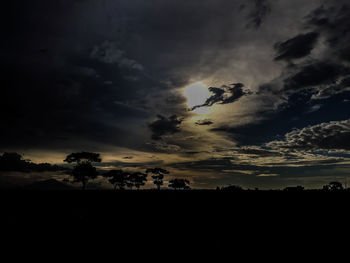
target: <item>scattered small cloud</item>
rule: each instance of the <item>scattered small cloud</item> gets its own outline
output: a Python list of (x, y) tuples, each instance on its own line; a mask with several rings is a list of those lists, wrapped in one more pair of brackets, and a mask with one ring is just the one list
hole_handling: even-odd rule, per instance
[(318, 111), (322, 106), (322, 104), (316, 104), (312, 106), (311, 106), (309, 110), (308, 109), (307, 113), (312, 113)]
[(278, 174), (271, 174), (264, 173), (256, 175), (258, 177), (275, 177), (280, 175)]
[(232, 103), (238, 100), (243, 96), (251, 94), (251, 91), (248, 90), (246, 91), (243, 90), (244, 85), (241, 83), (233, 83), (235, 84), (225, 85), (221, 86), (220, 88), (216, 87), (210, 87), (209, 90), (213, 95), (210, 96), (203, 104), (192, 107), (192, 110), (194, 110), (201, 107), (207, 107), (211, 106), (215, 104), (227, 104)]
[(204, 126), (208, 126), (213, 124), (214, 122), (208, 119), (203, 119), (205, 120), (199, 120), (194, 123), (197, 125)]
[(145, 70), (144, 69), (144, 68), (141, 64), (134, 60), (127, 57), (126, 52), (118, 48), (117, 44), (113, 42), (107, 41), (106, 41), (99, 45), (95, 46), (91, 52), (90, 57), (104, 63), (111, 64), (117, 64), (119, 67), (127, 69), (131, 69), (141, 71)]
[(266, 144), (267, 147), (271, 147), (273, 149), (288, 149), (297, 151), (300, 150), (317, 150), (322, 149), (331, 150), (335, 149), (350, 150), (350, 120), (345, 120), (343, 121), (333, 121), (305, 127), (301, 129), (295, 129), (285, 135), (283, 140), (272, 141)]
[(181, 147), (177, 145), (173, 144), (170, 144), (165, 142), (161, 140), (158, 141), (149, 143), (148, 144), (152, 146), (155, 151), (159, 152), (172, 153), (176, 153), (181, 151)]

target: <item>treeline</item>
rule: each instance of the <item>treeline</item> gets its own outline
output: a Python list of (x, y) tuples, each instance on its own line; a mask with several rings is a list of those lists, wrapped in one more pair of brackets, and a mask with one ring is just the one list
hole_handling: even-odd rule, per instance
[[(71, 176), (73, 178), (73, 182), (78, 182), (82, 184), (82, 190), (86, 189), (87, 183), (92, 180), (96, 179), (98, 176), (102, 176), (116, 189), (122, 190), (127, 188), (131, 190), (134, 189), (139, 189), (145, 185), (148, 180), (148, 176), (150, 175), (151, 179), (158, 190), (164, 185), (164, 176), (169, 174), (169, 171), (158, 167), (154, 168), (148, 168), (143, 172), (137, 171), (135, 172), (118, 169), (110, 170), (106, 172), (99, 172), (93, 163), (100, 163), (102, 160), (99, 153), (83, 152), (78, 152), (67, 155), (64, 161), (71, 164), (74, 164), (73, 168), (69, 168), (56, 165), (52, 165), (48, 163), (34, 163), (29, 160), (24, 160), (20, 154), (16, 153), (11, 153), (5, 152), (0, 157), (0, 171), (38, 172), (50, 171), (55, 172), (60, 171)], [(273, 190), (276, 191), (294, 192), (311, 191), (325, 191), (329, 192), (350, 191), (350, 188), (345, 189), (340, 182), (334, 181), (328, 184), (323, 186), (322, 189), (305, 190), (303, 186), (287, 187), (282, 190)], [(190, 183), (187, 179), (177, 178), (169, 181), (168, 187), (175, 189), (190, 189)], [(259, 191), (259, 188), (251, 189), (244, 189), (240, 186), (234, 185), (228, 185), (230, 186), (218, 187), (215, 189), (218, 191), (238, 192), (245, 191)], [(70, 180), (64, 179), (65, 183)]]
[[(292, 192), (313, 191), (321, 191), (334, 192), (345, 191), (350, 191), (350, 188), (344, 188), (341, 182), (333, 181), (328, 184), (324, 185), (321, 189), (312, 189), (306, 190), (303, 186), (299, 186), (287, 187), (282, 190), (269, 190), (272, 191), (277, 191)], [(228, 185), (230, 186), (218, 187), (215, 189), (218, 191), (241, 192), (242, 191), (259, 191), (259, 189), (258, 188), (245, 190), (241, 186), (233, 185)]]
[[(169, 171), (161, 168), (150, 168), (143, 172), (135, 172), (119, 170), (111, 170), (101, 174), (97, 170), (92, 164), (101, 162), (100, 155), (96, 153), (84, 152), (76, 152), (78, 153), (73, 153), (67, 156), (64, 162), (75, 164), (74, 168), (68, 173), (73, 177), (74, 182), (81, 182), (83, 191), (86, 187), (89, 180), (94, 180), (100, 175), (108, 179), (108, 182), (112, 184), (115, 189), (119, 188), (121, 190), (125, 189), (126, 187), (132, 190), (134, 188), (139, 189), (146, 184), (148, 175), (151, 174), (151, 177), (158, 190), (160, 189), (163, 184), (164, 175), (169, 174)], [(175, 189), (190, 189), (188, 180), (184, 179), (173, 179), (169, 181), (168, 187)]]

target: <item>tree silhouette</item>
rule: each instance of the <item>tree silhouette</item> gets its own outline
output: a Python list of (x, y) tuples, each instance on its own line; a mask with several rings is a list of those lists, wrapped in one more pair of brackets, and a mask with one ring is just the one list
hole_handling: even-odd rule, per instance
[(73, 169), (70, 174), (74, 179), (74, 182), (82, 182), (82, 189), (85, 190), (86, 186), (87, 183), (89, 179), (95, 179), (98, 175), (98, 173), (96, 169), (92, 164), (94, 162), (101, 162), (100, 154), (96, 153), (86, 152), (79, 152), (75, 153), (72, 153), (68, 155), (64, 161), (65, 162), (72, 163), (76, 163), (76, 165)]
[(168, 187), (173, 188), (176, 190), (179, 189), (190, 189), (189, 184), (191, 183), (188, 180), (184, 179), (173, 179), (169, 181), (169, 183)]
[(145, 185), (145, 183), (147, 180), (147, 174), (146, 174), (139, 172), (129, 172), (127, 178), (126, 185), (132, 190), (133, 187), (136, 187), (138, 190), (141, 186)]
[(115, 187), (119, 187), (120, 190), (123, 190), (126, 185), (128, 177), (128, 174), (125, 172), (121, 170), (110, 170), (104, 174), (104, 177), (110, 178), (108, 181), (114, 186), (114, 190), (117, 188)]
[(161, 168), (150, 168), (146, 170), (147, 175), (149, 173), (153, 174), (152, 176), (153, 182), (157, 187), (157, 188), (159, 191), (162, 184), (163, 186), (163, 179), (165, 174), (169, 174), (169, 171), (166, 170)]
[(82, 182), (82, 189), (85, 190), (86, 188), (86, 184), (87, 184), (89, 179), (95, 179), (98, 175), (98, 173), (96, 169), (92, 164), (87, 162), (83, 162), (76, 165), (73, 169), (70, 174), (74, 179), (74, 182)]
[(327, 185), (323, 186), (323, 190), (330, 191), (340, 191), (344, 189), (341, 183), (339, 182), (333, 181), (335, 182), (331, 182)]

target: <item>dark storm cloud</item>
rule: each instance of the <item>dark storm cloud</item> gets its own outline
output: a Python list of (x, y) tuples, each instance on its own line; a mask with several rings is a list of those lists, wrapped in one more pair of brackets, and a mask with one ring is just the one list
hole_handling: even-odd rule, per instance
[[(182, 87), (188, 83), (194, 72), (205, 75), (214, 72), (223, 61), (215, 61), (218, 52), (228, 47), (236, 41), (236, 35), (226, 32), (238, 32), (236, 28), (246, 23), (244, 15), (239, 17), (239, 6), (243, 1), (222, 0), (218, 2), (209, 1), (112, 1), (106, 0), (103, 4), (92, 1), (62, 1), (51, 3), (42, 0), (38, 0), (33, 3), (14, 1), (4, 6), (5, 13), (1, 18), (3, 29), (3, 39), (0, 44), (2, 87), (0, 114), (5, 126), (0, 132), (0, 147), (58, 148), (77, 147), (93, 142), (133, 147), (144, 145), (146, 123), (159, 109), (167, 116), (174, 114), (186, 116), (185, 99), (178, 95), (171, 95), (169, 91)], [(238, 88), (235, 94), (217, 103), (229, 103), (241, 95)], [(242, 23), (235, 23), (241, 19)]]
[(290, 94), (306, 88), (311, 88), (323, 98), (329, 97), (333, 94), (337, 94), (347, 90), (347, 85), (341, 84), (349, 77), (350, 73), (347, 57), (350, 46), (350, 9), (346, 1), (339, 1), (335, 2), (330, 1), (305, 15), (302, 24), (302, 30), (307, 32), (301, 32), (294, 37), (284, 41), (277, 42), (273, 47), (277, 52), (275, 60), (284, 60), (290, 62), (296, 59), (301, 59), (298, 63), (293, 62), (286, 65), (282, 71), (281, 75), (270, 83), (260, 84), (259, 92), (271, 92), (276, 95), (280, 95), (284, 96), (286, 92)]
[(234, 84), (228, 85), (224, 85), (219, 88), (215, 87), (209, 87), (209, 91), (214, 94), (208, 98), (203, 104), (192, 107), (192, 110), (195, 110), (197, 108), (211, 106), (215, 104), (227, 104), (232, 103), (238, 100), (242, 97), (252, 93), (248, 90), (249, 91), (244, 91), (243, 89), (244, 85), (241, 83), (236, 83)]
[[(128, 37), (121, 43), (128, 52), (136, 55), (138, 61), (147, 68), (148, 72), (152, 75), (166, 79), (174, 83), (184, 85), (194, 72), (203, 74), (212, 72), (216, 70), (216, 65), (221, 62), (215, 62), (215, 56), (223, 49), (230, 46), (236, 39), (235, 28), (240, 25), (234, 22), (238, 19), (239, 11), (239, 6), (243, 1), (233, 1), (229, 0), (211, 1), (212, 0), (192, 1), (180, 0), (178, 1), (125, 1), (125, 12), (123, 15), (128, 17)], [(152, 52), (145, 52), (145, 50), (152, 50)], [(232, 32), (232, 34), (227, 34), (227, 32)]]
[(265, 18), (271, 11), (271, 6), (268, 0), (253, 0), (253, 5), (254, 5), (248, 16), (249, 22), (247, 26), (250, 27), (258, 28), (263, 22)]
[[(190, 134), (187, 123), (174, 115), (186, 118), (197, 114), (189, 110), (182, 89), (195, 81), (206, 81), (215, 87), (211, 87), (212, 96), (200, 107), (233, 103), (250, 93), (240, 84), (218, 86), (230, 79), (239, 80), (255, 90), (262, 82), (268, 92), (247, 98), (247, 103), (229, 113), (223, 106), (217, 113), (218, 119), (203, 120), (197, 122), (203, 132), (226, 131), (238, 145), (261, 145), (267, 141), (275, 141), (278, 134), (284, 135), (294, 127), (300, 128), (331, 120), (349, 119), (348, 103), (343, 103), (350, 95), (344, 92), (349, 87), (349, 9), (343, 5), (346, 1), (329, 1), (336, 7), (324, 6), (311, 13), (303, 21), (298, 19), (316, 7), (320, 1), (206, 0), (149, 1), (139, 0), (20, 1), (14, 0), (2, 6), (4, 11), (1, 17), (2, 40), (0, 44), (0, 69), (1, 79), (0, 116), (3, 125), (0, 130), (0, 148), (48, 149), (52, 151), (65, 151), (69, 149), (104, 150), (109, 146), (120, 146), (129, 149), (122, 156), (127, 159), (134, 155), (131, 150), (159, 152), (201, 158), (214, 153), (197, 149), (196, 144), (210, 148), (215, 141), (200, 142), (202, 134)], [(234, 156), (229, 159), (198, 162), (198, 168), (207, 170), (254, 169), (265, 175), (270, 172), (264, 168), (233, 165)], [(282, 159), (286, 156), (275, 149), (244, 147), (231, 152), (238, 156), (251, 158)], [(188, 162), (178, 169), (197, 168), (197, 163)], [(247, 119), (250, 126), (229, 127)], [(271, 102), (271, 108), (261, 107), (262, 100)], [(277, 60), (296, 63), (275, 63), (274, 52)], [(156, 121), (151, 119), (158, 113), (163, 113)], [(265, 83), (279, 75), (277, 81)], [(149, 142), (150, 132), (154, 140)], [(247, 114), (241, 119), (240, 112)], [(269, 171), (276, 175), (280, 171)], [(143, 166), (135, 162), (134, 166)]]
[(158, 120), (154, 121), (153, 123), (149, 124), (149, 127), (152, 133), (152, 139), (155, 140), (160, 140), (162, 136), (167, 135), (171, 135), (180, 132), (180, 125), (182, 121), (183, 120), (179, 118), (175, 115), (171, 116), (168, 118), (161, 115), (158, 115)]
[(342, 60), (350, 61), (350, 7), (348, 1), (337, 1), (331, 5), (323, 5), (318, 8), (309, 14), (306, 18), (306, 27), (311, 28), (317, 31), (325, 36), (331, 49), (330, 52), (335, 55)]
[(124, 68), (137, 70), (141, 71), (144, 69), (143, 66), (136, 61), (127, 57), (125, 51), (122, 50), (118, 48), (117, 44), (109, 41), (104, 41), (101, 45), (95, 46), (90, 54), (91, 58), (96, 59), (99, 61), (109, 64), (117, 64), (119, 67)]
[[(11, 62), (7, 63), (7, 68), (2, 71), (5, 75), (3, 82), (4, 87), (1, 99), (1, 116), (6, 126), (0, 131), (2, 140), (1, 145), (5, 147), (12, 145), (33, 146), (33, 144), (55, 145), (55, 147), (66, 147), (68, 142), (74, 144), (73, 137), (79, 136), (80, 140), (106, 141), (127, 136), (124, 125), (112, 125), (112, 123), (120, 123), (131, 119), (140, 120), (148, 116), (145, 111), (121, 104), (116, 102), (124, 97), (132, 98), (137, 88), (134, 84), (124, 80), (120, 69), (114, 68), (114, 76), (110, 76), (115, 85), (105, 85), (103, 78), (96, 75), (109, 75), (108, 71), (104, 71), (104, 66), (88, 60), (84, 67), (77, 65), (73, 67), (72, 64), (65, 64), (66, 69), (55, 65), (38, 65), (36, 63), (41, 62), (40, 53), (37, 58), (29, 59), (23, 58), (24, 62), (35, 64), (36, 68), (13, 66)], [(119, 89), (121, 85), (130, 87), (127, 94)], [(89, 67), (94, 66), (94, 70)], [(121, 144), (123, 141), (118, 139)]]
[(349, 19), (350, 15), (349, 8), (345, 5), (348, 1), (328, 1), (328, 3), (310, 12), (304, 18), (300, 32), (294, 37), (279, 42), (273, 46), (277, 53), (275, 60), (290, 62), (280, 65), (283, 67), (279, 76), (271, 81), (260, 85), (258, 93), (262, 97), (267, 96), (272, 97), (271, 101), (274, 106), (269, 110), (256, 112), (257, 118), (262, 119), (256, 123), (251, 123), (243, 127), (232, 128), (228, 127), (218, 127), (219, 131), (223, 131), (239, 141), (240, 145), (264, 143), (275, 139), (288, 133), (292, 128), (296, 127), (301, 130), (305, 127), (333, 121), (345, 120), (350, 117), (347, 107), (343, 101), (349, 97), (349, 86), (350, 68), (343, 51), (349, 47)]
[[(240, 145), (259, 145), (274, 140), (280, 136), (283, 136), (294, 128), (302, 128), (311, 125), (316, 125), (323, 122), (328, 122), (332, 120), (344, 120), (350, 118), (349, 106), (348, 102), (344, 102), (344, 100), (350, 100), (350, 91), (346, 92), (342, 91), (341, 93), (335, 94), (331, 97), (326, 99), (318, 98), (318, 100), (312, 98), (317, 94), (312, 90), (300, 90), (290, 95), (282, 104), (280, 104), (276, 109), (268, 110), (269, 111), (263, 110), (257, 113), (258, 117), (265, 118), (248, 124), (236, 127), (232, 127), (223, 125), (214, 128), (213, 131), (227, 134)], [(318, 111), (310, 111), (311, 108), (321, 103), (323, 104)]]
[[(3, 122), (3, 127), (0, 132), (0, 148), (7, 148), (74, 148), (86, 145), (102, 143), (133, 148), (141, 144), (142, 136), (137, 132), (146, 120), (153, 115), (147, 106), (148, 102), (142, 99), (160, 89), (167, 89), (170, 85), (161, 83), (145, 74), (143, 66), (129, 55), (117, 42), (95, 39), (91, 40), (81, 34), (82, 30), (77, 31), (77, 20), (70, 15), (85, 3), (62, 1), (50, 5), (43, 1), (37, 1), (32, 5), (22, 4), (8, 6), (9, 13), (19, 14), (19, 19), (15, 20), (10, 16), (1, 18), (6, 26), (0, 52), (1, 58), (0, 67), (2, 79), (2, 92), (0, 100), (0, 116)], [(45, 13), (45, 16), (35, 15), (39, 12)]]
[(267, 144), (267, 146), (276, 149), (284, 149), (282, 148), (293, 150), (318, 150), (322, 149), (329, 150), (350, 150), (350, 120), (346, 120), (342, 121), (334, 121), (306, 127), (301, 129), (296, 129), (286, 134), (283, 140), (279, 141), (274, 141)]
[(289, 77), (284, 80), (284, 90), (296, 90), (319, 85), (327, 85), (335, 83), (340, 76), (346, 75), (350, 73), (350, 69), (346, 67), (341, 64), (338, 64), (326, 61), (316, 61), (312, 63), (304, 66), (297, 67), (298, 69), (297, 73)]
[(295, 58), (301, 58), (309, 54), (316, 44), (318, 39), (321, 38), (326, 40), (323, 52), (319, 56), (323, 58), (312, 59), (292, 66), (295, 73), (284, 79), (284, 90), (297, 90), (305, 88), (312, 87), (318, 91), (320, 97), (328, 97), (346, 90), (348, 88), (347, 81), (349, 77), (350, 71), (348, 64), (343, 62), (348, 61), (348, 52), (350, 49), (350, 9), (345, 1), (338, 1), (329, 5), (323, 5), (316, 9), (306, 16), (304, 22), (305, 28), (313, 30), (312, 32), (301, 34), (283, 43), (278, 43), (275, 47), (279, 54), (275, 59), (280, 60), (282, 59), (287, 60)]
[(319, 35), (317, 32), (310, 32), (305, 34), (301, 34), (288, 40), (284, 42), (280, 42), (275, 44), (275, 48), (278, 54), (275, 58), (275, 60), (289, 60), (294, 59), (301, 58), (310, 54), (311, 51), (314, 47)]

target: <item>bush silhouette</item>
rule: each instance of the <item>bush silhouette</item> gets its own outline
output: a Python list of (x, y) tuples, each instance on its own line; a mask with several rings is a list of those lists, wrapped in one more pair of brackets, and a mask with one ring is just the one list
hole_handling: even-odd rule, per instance
[(230, 185), (228, 186), (222, 187), (221, 190), (226, 191), (238, 192), (243, 191), (243, 188), (240, 186), (234, 185)]
[(323, 186), (323, 190), (328, 191), (332, 191), (332, 192), (336, 191), (340, 191), (344, 189), (341, 183), (339, 182), (333, 181), (335, 182), (331, 182), (327, 185)]
[(147, 181), (147, 174), (146, 174), (139, 172), (129, 172), (127, 178), (126, 185), (132, 190), (133, 187), (135, 187), (138, 189), (142, 186), (144, 186), (146, 181)]
[(185, 190), (186, 189), (190, 189), (189, 184), (191, 183), (188, 180), (184, 179), (173, 179), (169, 181), (169, 183), (168, 187), (173, 188), (176, 190), (181, 189)]
[(18, 171), (24, 170), (27, 168), (27, 164), (29, 164), (24, 160), (23, 160), (21, 155), (17, 153), (10, 153), (6, 152), (1, 156), (0, 157), (0, 170), (5, 171), (19, 170)]
[(125, 187), (127, 183), (128, 175), (127, 173), (121, 170), (111, 170), (107, 172), (103, 175), (103, 176), (107, 178), (111, 178), (108, 181), (114, 186), (114, 190), (116, 190), (117, 186), (120, 190), (123, 190)]

